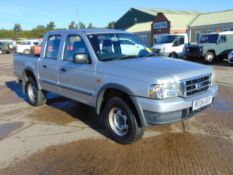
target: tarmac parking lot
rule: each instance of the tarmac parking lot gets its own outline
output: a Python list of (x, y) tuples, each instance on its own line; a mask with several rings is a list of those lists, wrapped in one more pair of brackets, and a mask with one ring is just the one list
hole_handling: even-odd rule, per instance
[(161, 174), (190, 174), (214, 174), (229, 175), (233, 174), (233, 68), (226, 63), (219, 63), (213, 66), (216, 71), (216, 80), (219, 86), (219, 93), (212, 106), (208, 109), (197, 116), (191, 119), (170, 125), (158, 126), (152, 126), (146, 129), (144, 137), (138, 142), (132, 145), (120, 145), (110, 140), (105, 130), (102, 119), (96, 115), (94, 109), (65, 98), (50, 94), (48, 102), (45, 106), (35, 108), (31, 106), (25, 101), (25, 97), (21, 90), (21, 85), (16, 83), (16, 79), (13, 73), (13, 59), (12, 55), (0, 55), (0, 175), (29, 174), (39, 174), (43, 175), (54, 174)]

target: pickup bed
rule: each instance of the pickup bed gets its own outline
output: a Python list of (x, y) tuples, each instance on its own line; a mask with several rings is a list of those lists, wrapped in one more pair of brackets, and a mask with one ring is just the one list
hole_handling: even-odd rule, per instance
[[(155, 57), (151, 51), (136, 37), (132, 34), (117, 30), (99, 29), (87, 30), (61, 30), (48, 32), (43, 39), (41, 53), (39, 57), (22, 55), (15, 55), (14, 60), (14, 72), (17, 77), (22, 83), (23, 90), (27, 95), (29, 103), (35, 106), (43, 105), (46, 101), (46, 92), (52, 92), (61, 95), (96, 108), (96, 112), (100, 117), (104, 117), (105, 124), (107, 129), (114, 140), (120, 143), (125, 144), (133, 143), (142, 137), (146, 126), (157, 124), (168, 124), (187, 119), (211, 105), (217, 93), (217, 86), (214, 81), (215, 75), (214, 71), (211, 67), (191, 62), (163, 57)], [(121, 41), (131, 41), (130, 43)]]

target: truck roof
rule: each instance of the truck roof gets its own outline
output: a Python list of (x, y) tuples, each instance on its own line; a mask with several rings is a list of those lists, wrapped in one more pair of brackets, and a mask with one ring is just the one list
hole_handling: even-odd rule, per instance
[(53, 30), (48, 32), (48, 34), (60, 34), (58, 33), (62, 34), (67, 33), (73, 32), (72, 33), (74, 32), (86, 34), (93, 34), (108, 33), (127, 33), (127, 32), (120, 30), (110, 29), (102, 28), (98, 28), (96, 29), (73, 29), (65, 30), (67, 29), (61, 30)]
[(233, 35), (233, 31), (225, 31), (223, 32), (214, 32), (202, 34), (203, 35), (210, 35), (214, 34), (225, 35)]

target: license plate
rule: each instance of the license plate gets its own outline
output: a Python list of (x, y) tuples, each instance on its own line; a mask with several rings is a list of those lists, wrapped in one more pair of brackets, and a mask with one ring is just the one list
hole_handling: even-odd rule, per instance
[(212, 102), (212, 96), (208, 96), (208, 97), (203, 98), (199, 100), (193, 102), (193, 111), (197, 110), (201, 108), (211, 104)]

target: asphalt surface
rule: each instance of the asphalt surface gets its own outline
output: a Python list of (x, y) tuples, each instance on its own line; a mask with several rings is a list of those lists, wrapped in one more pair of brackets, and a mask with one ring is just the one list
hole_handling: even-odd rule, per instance
[(211, 108), (203, 112), (192, 119), (170, 125), (160, 126), (152, 126), (146, 129), (145, 135), (138, 143), (131, 145), (120, 145), (110, 140), (100, 117), (95, 114), (95, 110), (89, 107), (65, 98), (50, 94), (46, 106), (34, 108), (28, 104), (19, 84), (16, 83), (16, 79), (12, 72), (12, 55), (0, 55), (0, 175), (12, 175), (17, 174), (27, 175), (31, 174), (36, 175), (63, 174), (186, 174), (210, 174), (233, 175), (233, 67), (229, 67), (225, 62), (215, 66), (217, 81), (219, 85), (219, 94)]

